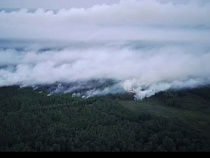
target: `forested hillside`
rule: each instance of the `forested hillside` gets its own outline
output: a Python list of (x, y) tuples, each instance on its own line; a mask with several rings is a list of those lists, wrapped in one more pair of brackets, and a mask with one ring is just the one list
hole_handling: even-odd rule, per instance
[(84, 99), (66, 94), (59, 94), (48, 96), (46, 91), (34, 90), (31, 88), (19, 88), (18, 86), (0, 87), (0, 151), (113, 151), (111, 152), (119, 151), (210, 151), (210, 87), (191, 90), (185, 90), (177, 92), (163, 92), (141, 101), (134, 101), (132, 95), (128, 94), (120, 95), (95, 97)]

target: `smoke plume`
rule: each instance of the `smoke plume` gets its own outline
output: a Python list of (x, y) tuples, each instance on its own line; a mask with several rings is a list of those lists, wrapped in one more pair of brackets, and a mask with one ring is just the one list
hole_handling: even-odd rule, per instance
[[(210, 3), (204, 3), (193, 1), (185, 1), (185, 3), (172, 3), (171, 1), (157, 0), (123, 0), (118, 3), (107, 5), (95, 5), (89, 8), (78, 8), (51, 10), (39, 9), (32, 11), (25, 9), (13, 11), (1, 11), (0, 14), (0, 86), (15, 85), (30, 86), (59, 83), (71, 83), (71, 87), (65, 88), (61, 85), (56, 88), (55, 93), (62, 91), (66, 93), (81, 89), (85, 89), (85, 97), (100, 95), (120, 93), (127, 91), (132, 91), (135, 95), (135, 99), (142, 99), (153, 95), (161, 91), (165, 91), (171, 89), (194, 88), (200, 86), (204, 86), (210, 84), (210, 48), (209, 44), (210, 40)], [(97, 80), (100, 81), (109, 79), (116, 83), (100, 87), (101, 82), (97, 82), (95, 86), (88, 86), (89, 81)]]

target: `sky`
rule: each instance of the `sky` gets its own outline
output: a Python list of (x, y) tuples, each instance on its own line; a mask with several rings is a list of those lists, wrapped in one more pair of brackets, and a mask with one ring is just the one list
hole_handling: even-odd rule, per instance
[[(0, 8), (16, 9), (21, 8), (25, 8), (34, 9), (38, 8), (51, 9), (63, 9), (61, 8), (69, 9), (74, 7), (77, 8), (86, 8), (91, 7), (94, 5), (101, 5), (105, 4), (110, 5), (115, 3), (119, 3), (120, 0), (43, 0), (45, 1), (41, 0), (0, 0)], [(175, 4), (184, 4), (188, 3), (193, 0), (159, 0), (161, 2), (166, 3), (171, 2)], [(209, 0), (194, 0), (197, 3), (204, 4), (209, 3)], [(148, 0), (150, 1), (152, 0)]]
[(209, 11), (210, 3), (203, 5), (194, 1), (178, 5), (171, 3), (165, 3), (155, 0), (123, 0), (114, 4), (94, 5), (88, 8), (81, 8), (59, 9), (55, 12), (51, 10), (42, 9), (38, 8), (32, 12), (26, 9), (21, 9), (9, 12), (3, 11), (0, 12), (0, 19), (1, 23), (0, 28), (1, 31), (0, 38), (18, 39), (27, 40), (71, 40), (75, 41), (88, 40), (147, 40), (153, 40), (194, 41), (209, 41), (210, 37), (209, 35), (210, 19), (209, 21), (210, 13)]
[(35, 9), (37, 8), (52, 9), (59, 9), (66, 8), (64, 9), (77, 8), (86, 8), (91, 7), (94, 5), (100, 5), (105, 4), (109, 5), (115, 3), (117, 3), (121, 0), (43, 0), (45, 1), (41, 0), (0, 0), (0, 4), (1, 8), (8, 8), (12, 9), (23, 8)]
[(210, 84), (210, 66), (209, 62), (210, 58), (210, 48), (209, 44), (210, 40), (210, 2), (206, 0), (135, 0), (103, 0), (99, 1), (93, 0), (80, 0), (76, 1), (70, 0), (47, 0), (43, 1), (39, 0), (0, 0), (0, 56), (0, 86), (12, 85), (16, 84), (23, 85), (31, 85), (61, 82), (70, 82), (106, 78), (110, 78), (119, 82), (110, 89), (93, 91), (86, 93), (89, 95), (101, 94), (120, 89), (136, 91), (136, 98), (141, 99), (162, 91), (173, 89), (192, 88)]

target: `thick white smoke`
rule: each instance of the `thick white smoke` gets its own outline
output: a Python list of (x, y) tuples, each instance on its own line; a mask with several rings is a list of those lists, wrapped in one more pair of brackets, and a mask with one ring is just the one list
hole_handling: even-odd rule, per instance
[[(191, 88), (208, 84), (210, 83), (210, 49), (209, 45), (210, 39), (210, 3), (198, 3), (192, 0), (181, 4), (176, 4), (166, 0), (122, 0), (118, 4), (106, 5), (96, 5), (90, 8), (78, 8), (54, 10), (50, 10), (38, 9), (33, 12), (24, 9), (12, 12), (2, 11), (0, 13), (0, 86), (19, 84), (23, 86), (27, 86), (41, 84), (51, 84), (57, 82), (79, 82), (96, 79), (113, 79), (118, 82), (110, 87), (106, 87), (101, 90), (93, 88), (86, 93), (87, 96), (100, 95), (111, 93), (118, 93), (122, 91), (131, 91), (135, 93), (135, 99), (141, 99), (151, 96), (158, 92), (172, 89)], [(72, 91), (71, 88), (66, 91)]]
[[(1, 58), (0, 63), (0, 86), (16, 84), (28, 85), (47, 84), (58, 82), (70, 82), (106, 78), (118, 80), (121, 84), (117, 85), (123, 87), (126, 91), (133, 90), (136, 94), (136, 98), (142, 99), (142, 98), (151, 96), (157, 92), (166, 90), (171, 88), (176, 89), (190, 87), (194, 87), (210, 83), (209, 73), (210, 75), (210, 61), (209, 63), (210, 56), (209, 47), (193, 46), (186, 46), (186, 44), (179, 44), (172, 46), (167, 46), (161, 45), (153, 47), (152, 43), (148, 43), (149, 48), (145, 47), (141, 48), (134, 48), (121, 45), (115, 46), (102, 46), (97, 48), (79, 49), (74, 49), (68, 48), (61, 50), (36, 51), (32, 50), (27, 50), (19, 52), (16, 50), (1, 50), (0, 52)], [(108, 89), (104, 89), (103, 92), (96, 91), (90, 92), (93, 96), (98, 93), (108, 93)], [(141, 44), (141, 42), (134, 44), (137, 46)]]

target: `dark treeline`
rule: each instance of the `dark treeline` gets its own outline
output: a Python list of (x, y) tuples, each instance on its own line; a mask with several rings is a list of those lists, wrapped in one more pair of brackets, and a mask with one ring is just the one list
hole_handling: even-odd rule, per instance
[[(166, 92), (147, 99), (144, 101), (133, 101), (131, 95), (126, 95), (95, 97), (87, 99), (83, 99), (76, 97), (72, 97), (68, 94), (47, 96), (47, 92), (43, 91), (42, 93), (37, 90), (33, 91), (32, 88), (24, 88), (20, 89), (18, 86), (0, 87), (0, 151), (114, 151), (204, 151), (210, 151), (210, 133), (209, 128), (210, 122), (208, 117), (201, 120), (202, 124), (196, 123), (196, 118), (192, 125), (189, 121), (182, 119), (182, 114), (174, 116), (166, 117), (160, 110), (160, 116), (150, 112), (139, 109), (140, 105), (145, 103), (144, 107), (150, 110), (148, 105), (156, 103), (154, 106), (171, 110), (175, 109), (184, 110), (187, 115), (192, 116), (191, 112), (204, 108), (208, 109), (210, 108), (207, 104), (209, 95), (204, 95), (202, 102), (205, 102), (201, 108), (196, 108), (197, 104), (189, 106), (194, 108), (187, 108), (181, 103), (189, 104), (189, 96), (194, 96), (194, 100), (199, 100), (201, 96), (192, 92), (184, 94), (173, 92)], [(209, 114), (206, 109), (204, 114)], [(204, 94), (209, 94), (207, 90)], [(203, 111), (198, 111), (199, 115)], [(193, 113), (193, 117), (198, 115)], [(139, 110), (131, 110), (137, 108)]]

